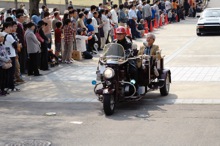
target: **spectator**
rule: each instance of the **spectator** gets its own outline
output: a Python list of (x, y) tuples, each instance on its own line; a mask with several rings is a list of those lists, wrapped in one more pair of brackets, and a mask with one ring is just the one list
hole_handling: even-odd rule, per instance
[(38, 30), (41, 37), (44, 40), (42, 41), (41, 42), (41, 52), (40, 56), (41, 60), (40, 61), (40, 69), (44, 71), (49, 70), (48, 65), (48, 44), (50, 41), (50, 40), (44, 33), (44, 31), (43, 31), (48, 24), (41, 20), (41, 21), (38, 22), (38, 27), (37, 32)]
[(98, 8), (99, 10), (104, 9), (103, 7), (103, 3), (100, 3)]
[[(92, 20), (90, 17), (87, 21), (87, 28), (88, 28), (87, 32), (90, 37), (92, 35), (95, 34), (93, 25), (92, 24)], [(93, 48), (94, 40), (92, 39), (88, 41), (88, 50), (89, 52), (93, 52)]]
[(125, 26), (126, 22), (127, 24), (128, 18), (125, 13), (123, 9), (124, 7), (124, 5), (122, 4), (119, 5), (118, 17), (119, 25), (121, 26)]
[(86, 41), (90, 39), (92, 39), (92, 35), (89, 37), (84, 34), (86, 34), (85, 31), (87, 30), (80, 28), (77, 30), (76, 40), (76, 44), (77, 48), (78, 51), (82, 52), (82, 56), (86, 59), (91, 59), (94, 57), (90, 54), (91, 53), (87, 51), (86, 46)]
[(24, 15), (21, 13), (20, 13), (16, 15), (17, 21), (17, 31), (16, 29), (18, 40), (19, 38), (19, 43), (21, 43), (22, 47), (20, 52), (18, 52), (19, 61), (20, 65), (20, 70), (21, 74), (26, 74), (27, 67), (26, 63), (27, 65), (27, 50), (24, 38), (24, 32), (25, 34), (23, 24), (25, 20)]
[(139, 5), (137, 8), (138, 8), (137, 13), (137, 23), (139, 23), (142, 18), (142, 6)]
[(168, 0), (166, 0), (165, 5), (166, 13), (167, 13), (172, 9), (172, 5), (170, 1)]
[(72, 1), (69, 1), (69, 6), (73, 7)]
[(15, 87), (14, 81), (15, 69), (16, 66), (15, 65), (16, 49), (14, 48), (17, 48), (17, 43), (10, 33), (12, 33), (12, 23), (10, 22), (5, 22), (3, 25), (3, 34), (5, 39), (4, 40), (3, 44), (6, 50), (6, 51), (12, 62), (12, 67), (8, 70), (9, 76), (9, 80), (8, 89), (12, 91), (20, 91), (20, 89)]
[(25, 9), (25, 4), (21, 3), (20, 6), (20, 10), (21, 8), (24, 12), (24, 15), (28, 18), (29, 18), (29, 14), (26, 8)]
[(52, 27), (55, 32), (56, 27), (56, 23), (59, 22), (61, 22), (60, 19), (59, 11), (55, 11), (57, 12), (54, 12), (54, 20), (52, 22)]
[(116, 28), (118, 27), (118, 17), (117, 13), (118, 9), (118, 5), (116, 4), (114, 4), (113, 7), (110, 12), (111, 14), (112, 21), (115, 29)]
[(85, 27), (87, 24), (87, 22), (89, 11), (84, 11), (84, 21)]
[(42, 8), (41, 15), (41, 19), (45, 18), (44, 17), (44, 14), (47, 10), (47, 8), (44, 4), (41, 8)]
[(81, 12), (79, 15), (79, 17), (76, 24), (76, 28), (83, 28), (87, 30), (87, 28), (84, 23), (84, 13)]
[(104, 37), (103, 23), (101, 18), (102, 16), (101, 12), (99, 12), (98, 15), (97, 19), (95, 15), (95, 17), (97, 21), (98, 26), (99, 24), (98, 31), (99, 35), (96, 37), (100, 37), (98, 39), (98, 44), (100, 48), (98, 49), (102, 50), (104, 46), (104, 44), (102, 44), (102, 41)]
[(56, 24), (55, 35), (55, 54), (56, 56), (60, 56), (61, 52), (62, 54), (61, 47), (61, 43), (62, 31), (61, 27), (62, 29), (62, 23), (61, 22), (57, 22)]
[(154, 5), (155, 15), (155, 22), (156, 20), (159, 28), (160, 18), (160, 11), (158, 6), (160, 2), (158, 1), (160, 0), (156, 0)]
[(44, 18), (42, 20), (46, 23), (44, 24), (48, 24), (44, 26), (46, 27), (43, 27), (43, 31), (46, 36), (47, 37), (49, 41), (48, 42), (47, 48), (51, 49), (52, 43), (52, 37), (51, 33), (52, 25), (52, 21), (50, 17), (48, 16), (50, 16), (49, 12), (45, 12), (44, 14)]
[(37, 25), (38, 23), (41, 19), (41, 17), (39, 16), (36, 15), (38, 14), (33, 13), (31, 19), (34, 24)]
[(101, 42), (102, 46), (101, 44), (102, 47), (100, 48), (104, 48), (104, 44), (105, 45), (108, 38), (108, 33), (110, 29), (110, 25), (108, 17), (107, 19), (108, 10), (101, 10), (102, 15), (101, 19), (102, 19), (103, 24), (104, 38), (101, 38)]
[(97, 21), (98, 15), (99, 15), (97, 11), (96, 10), (93, 14), (92, 21), (92, 25), (94, 28), (94, 32), (98, 39), (98, 44), (99, 48), (97, 49), (100, 49), (101, 43), (99, 32), (99, 27), (103, 27), (101, 26), (99, 26)]
[(13, 19), (13, 21), (16, 21), (16, 9), (14, 8), (13, 7), (11, 16)]
[(0, 95), (5, 95), (9, 93), (6, 90), (5, 92), (5, 88), (9, 87), (7, 86), (8, 82), (8, 75), (9, 69), (3, 69), (2, 66), (6, 63), (11, 63), (11, 60), (6, 51), (3, 44), (4, 40), (4, 33), (2, 32), (0, 32)]
[(185, 11), (185, 16), (189, 16), (189, 12), (190, 4), (189, 6), (188, 0), (184, 0), (183, 6)]
[(70, 19), (66, 19), (64, 25), (64, 50), (62, 58), (63, 56), (63, 62), (68, 63), (66, 64), (72, 63), (72, 59), (71, 61), (72, 55), (73, 45), (74, 29), (72, 28), (72, 24)]
[(143, 2), (143, 6), (144, 5), (142, 9), (142, 11), (143, 19), (147, 21), (148, 25), (148, 28), (150, 28), (152, 13), (150, 4), (150, 0), (147, 0), (147, 2)]
[(144, 24), (144, 19), (141, 19), (139, 23), (137, 28), (139, 33), (140, 33), (140, 38), (144, 36), (145, 31)]
[(128, 14), (129, 16), (129, 25), (131, 29), (132, 36), (132, 40), (133, 38), (135, 40), (137, 36), (136, 31), (137, 33), (136, 28), (136, 24), (137, 16), (135, 11), (135, 7), (132, 3), (132, 5), (130, 5), (130, 9)]
[(128, 1), (129, 0), (125, 0), (124, 5), (123, 4), (124, 8), (128, 8), (127, 9), (129, 8)]
[(93, 17), (93, 12), (97, 10), (95, 9), (98, 8), (94, 5), (93, 4), (90, 8), (89, 14), (88, 15), (88, 19)]
[(34, 23), (30, 22), (27, 25), (27, 29), (25, 33), (25, 38), (27, 45), (27, 52), (29, 56), (28, 74), (30, 77), (30, 75), (39, 76), (42, 75), (39, 72), (38, 67), (40, 51), (41, 51), (40, 48), (40, 44), (41, 44), (36, 37), (34, 33), (35, 27), (36, 27)]
[(19, 44), (19, 39), (18, 39), (16, 31), (17, 29), (17, 24), (14, 20), (12, 23), (12, 32), (11, 34), (12, 36), (15, 40), (17, 44), (17, 48), (15, 48), (16, 53), (15, 62), (15, 82), (18, 83), (22, 83), (25, 81), (21, 79), (20, 66), (18, 54), (18, 52), (22, 51), (21, 50), (21, 46), (22, 46), (20, 42)]

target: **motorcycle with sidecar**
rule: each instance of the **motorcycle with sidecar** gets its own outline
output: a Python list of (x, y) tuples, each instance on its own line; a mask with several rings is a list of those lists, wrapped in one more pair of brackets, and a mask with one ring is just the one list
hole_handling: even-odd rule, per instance
[[(98, 98), (99, 101), (103, 103), (103, 107), (105, 115), (112, 115), (114, 112), (116, 104), (127, 101), (137, 101), (144, 97), (146, 93), (156, 90), (160, 90), (160, 95), (165, 96), (169, 94), (171, 79), (171, 71), (164, 68), (164, 57), (158, 57), (153, 62), (151, 56), (147, 55), (143, 55), (134, 57), (130, 57), (129, 58), (122, 45), (115, 43), (108, 43), (104, 49), (104, 53), (100, 57), (99, 62), (96, 73), (98, 78), (91, 83), (95, 85), (94, 92)], [(129, 70), (129, 66), (128, 64), (129, 60), (141, 61), (142, 64), (140, 69), (138, 69), (139, 79), (138, 88), (136, 85), (138, 81), (136, 81), (130, 77)], [(158, 56), (162, 56), (159, 53), (157, 52)]]

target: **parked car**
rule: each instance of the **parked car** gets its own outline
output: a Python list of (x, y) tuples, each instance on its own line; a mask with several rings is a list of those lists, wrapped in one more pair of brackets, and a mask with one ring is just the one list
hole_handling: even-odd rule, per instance
[(196, 32), (198, 36), (201, 36), (202, 34), (211, 33), (220, 33), (220, 8), (208, 8), (204, 10), (200, 16), (197, 17), (201, 17), (198, 20), (197, 25)]

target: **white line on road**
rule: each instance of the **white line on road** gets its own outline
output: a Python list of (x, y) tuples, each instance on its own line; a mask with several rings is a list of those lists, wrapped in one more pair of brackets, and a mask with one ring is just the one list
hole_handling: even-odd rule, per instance
[(164, 63), (166, 64), (176, 57), (176, 56), (191, 45), (192, 45), (193, 42), (199, 38), (195, 37), (191, 39), (190, 39), (185, 45), (178, 49), (176, 50), (178, 51), (176, 51), (171, 55), (167, 58), (166, 58)]

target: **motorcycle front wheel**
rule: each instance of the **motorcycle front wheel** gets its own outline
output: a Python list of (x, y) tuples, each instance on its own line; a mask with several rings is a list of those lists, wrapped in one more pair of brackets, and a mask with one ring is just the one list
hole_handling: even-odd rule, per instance
[(106, 116), (107, 115), (108, 116), (113, 114), (114, 113), (115, 105), (115, 100), (113, 95), (103, 95), (103, 108)]

